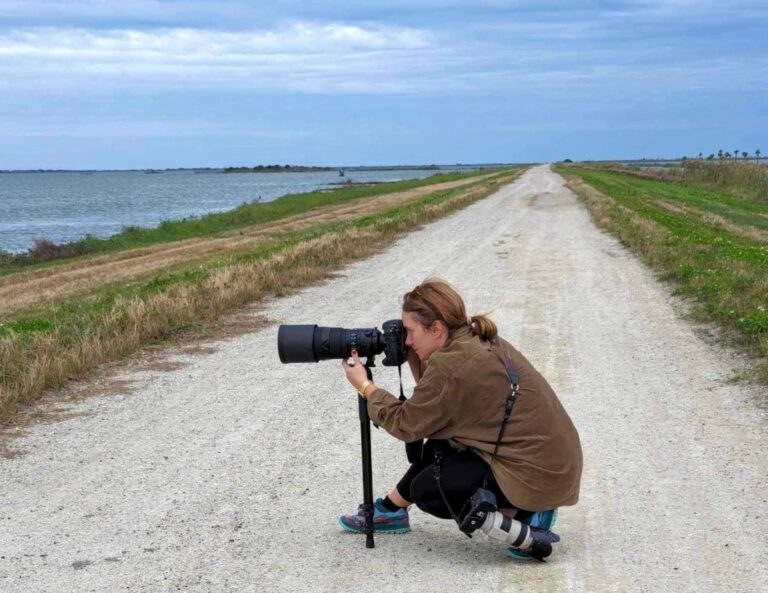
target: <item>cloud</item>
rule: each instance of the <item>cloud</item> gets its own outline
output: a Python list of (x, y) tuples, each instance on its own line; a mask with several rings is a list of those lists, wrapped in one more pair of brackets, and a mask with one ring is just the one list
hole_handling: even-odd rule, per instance
[(0, 74), (17, 85), (52, 88), (105, 84), (120, 87), (138, 84), (167, 87), (189, 84), (198, 87), (215, 87), (221, 84), (235, 87), (292, 90), (362, 90), (370, 88), (393, 89), (398, 85), (397, 71), (412, 69), (436, 50), (431, 33), (414, 29), (374, 25), (320, 24), (300, 22), (272, 30), (234, 32), (193, 29), (118, 30), (98, 31), (82, 29), (38, 28), (0, 33)]
[[(267, 94), (313, 93), (318, 94), (375, 94), (468, 92), (532, 92), (571, 88), (583, 93), (602, 85), (607, 93), (616, 85), (645, 91), (651, 86), (668, 89), (729, 87), (733, 89), (765, 87), (766, 51), (746, 51), (730, 36), (701, 35), (687, 38), (678, 25), (654, 21), (647, 11), (680, 9), (688, 0), (647, 0), (642, 3), (611, 2), (588, 18), (576, 8), (554, 13), (544, 11), (563, 2), (542, 3), (538, 9), (531, 2), (513, 3), (530, 10), (515, 17), (475, 19), (463, 26), (408, 27), (373, 21), (345, 22), (299, 21), (251, 30), (230, 30), (199, 27), (122, 28), (36, 27), (0, 31), (0, 86), (9, 95), (67, 92), (93, 93), (98, 92), (228, 91)], [(126, 10), (146, 5), (173, 10), (189, 5), (208, 7), (209, 2), (161, 2), (129, 0)], [(499, 1), (484, 3), (502, 8), (512, 3)], [(64, 2), (44, 3), (65, 10)], [(103, 1), (77, 4), (103, 7)], [(700, 11), (694, 18), (705, 19)], [(418, 6), (433, 4), (422, 0)]]

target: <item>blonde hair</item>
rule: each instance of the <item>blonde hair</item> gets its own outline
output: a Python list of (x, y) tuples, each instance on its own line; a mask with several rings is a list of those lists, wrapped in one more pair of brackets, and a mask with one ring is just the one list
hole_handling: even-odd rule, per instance
[(450, 340), (456, 331), (462, 328), (470, 328), (473, 334), (478, 336), (487, 341), (492, 341), (496, 339), (498, 333), (496, 324), (486, 315), (476, 315), (471, 317), (469, 323), (463, 299), (449, 283), (439, 278), (428, 278), (404, 295), (402, 311), (409, 313), (420, 323), (425, 327), (429, 327), (436, 321), (441, 321), (447, 326)]

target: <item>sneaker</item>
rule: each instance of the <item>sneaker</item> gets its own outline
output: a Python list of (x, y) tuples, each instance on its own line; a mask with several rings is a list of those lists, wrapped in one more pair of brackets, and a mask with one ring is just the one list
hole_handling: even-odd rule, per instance
[[(410, 531), (409, 518), (407, 509), (403, 508), (393, 512), (383, 507), (383, 498), (378, 498), (374, 503), (374, 533), (381, 533), (402, 534)], [(365, 520), (361, 512), (360, 506), (357, 514), (345, 515), (339, 517), (339, 523), (345, 531), (356, 533), (365, 533)]]
[[(544, 530), (551, 531), (556, 522), (557, 516), (557, 509), (551, 509), (534, 513), (526, 522), (532, 527), (537, 527)], [(507, 557), (518, 560), (531, 560), (533, 559), (528, 552), (514, 547), (509, 547), (506, 552)]]
[(558, 511), (557, 509), (552, 509), (534, 513), (530, 518), (529, 523), (530, 526), (539, 528), (550, 531), (553, 529), (556, 522)]

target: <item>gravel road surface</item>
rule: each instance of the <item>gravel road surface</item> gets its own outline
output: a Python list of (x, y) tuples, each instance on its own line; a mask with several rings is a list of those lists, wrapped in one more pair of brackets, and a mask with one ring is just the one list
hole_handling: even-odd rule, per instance
[[(35, 425), (13, 443), (26, 453), (0, 462), (0, 592), (10, 592), (225, 591), (518, 592), (584, 591), (768, 592), (768, 492), (765, 390), (728, 380), (746, 363), (710, 341), (681, 315), (681, 302), (614, 239), (595, 228), (583, 206), (548, 167), (536, 167), (489, 198), (407, 236), (374, 258), (350, 264), (337, 278), (256, 311), (276, 322), (261, 331), (214, 343), (200, 354), (171, 350), (164, 370), (134, 361), (120, 366), (112, 378), (130, 381), (121, 393), (69, 402), (70, 419)], [(281, 365), (276, 353), (277, 322), (367, 327), (399, 316), (400, 295), (430, 274), (445, 277), (463, 294), (471, 313), (492, 312), (503, 336), (518, 346), (555, 387), (581, 434), (585, 460), (580, 504), (562, 509), (556, 530), (563, 536), (549, 564), (518, 563), (506, 558), (500, 545), (464, 538), (452, 524), (413, 510), (411, 534), (378, 537), (375, 550), (364, 549), (364, 538), (339, 531), (337, 515), (354, 510), (362, 498), (356, 397), (335, 361), (312, 365)], [(406, 467), (402, 445), (380, 430), (373, 430), (374, 487), (378, 496), (386, 494)], [(397, 370), (378, 367), (375, 382), (396, 391)]]

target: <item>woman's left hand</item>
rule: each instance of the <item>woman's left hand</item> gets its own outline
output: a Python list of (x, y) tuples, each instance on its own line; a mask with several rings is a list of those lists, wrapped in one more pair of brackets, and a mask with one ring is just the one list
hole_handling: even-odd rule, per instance
[(357, 390), (368, 379), (366, 370), (359, 358), (356, 350), (352, 350), (353, 365), (351, 367), (347, 359), (342, 359), (342, 368), (348, 381)]

